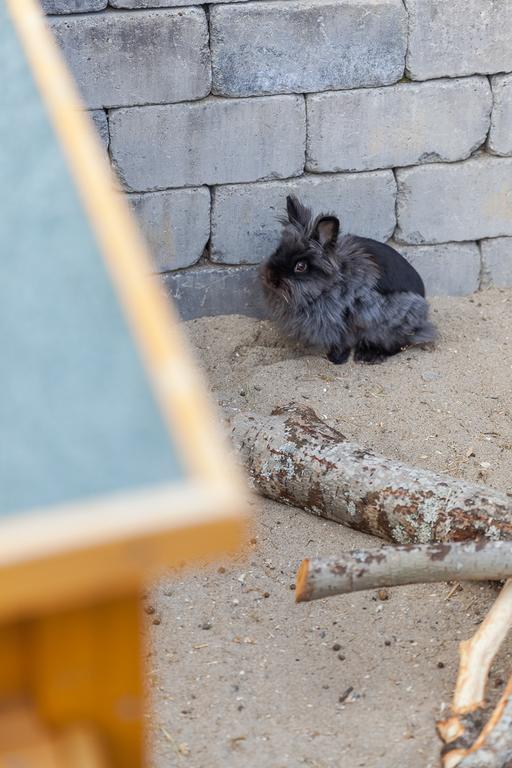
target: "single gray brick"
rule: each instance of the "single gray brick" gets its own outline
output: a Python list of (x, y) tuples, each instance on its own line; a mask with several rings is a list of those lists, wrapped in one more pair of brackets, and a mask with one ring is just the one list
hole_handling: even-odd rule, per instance
[[(120, 9), (137, 9), (160, 8), (183, 6), (188, 6), (204, 4), (204, 0), (110, 0), (110, 6)], [(221, 2), (225, 2), (225, 0), (209, 0), (209, 4)], [(230, 0), (230, 2), (244, 2), (247, 0)]]
[(104, 10), (107, 6), (109, 0), (40, 0), (44, 12), (48, 14), (66, 14), (75, 13), (92, 12)]
[(482, 240), (480, 244), (482, 257), (482, 266), (488, 280), (491, 284), (497, 287), (512, 287), (512, 237), (504, 237), (494, 239)]
[(214, 6), (210, 12), (210, 27), (214, 93), (232, 96), (241, 96), (276, 93), (305, 92), (395, 83), (403, 76), (406, 45), (406, 14), (401, 0), (293, 0), (280, 2), (251, 2), (243, 4)]
[(230, 267), (205, 267), (161, 275), (159, 279), (165, 291), (176, 302), (182, 320), (189, 320), (197, 317), (233, 314), (239, 314), (262, 318), (267, 316), (257, 270), (253, 267), (234, 268)]
[(407, 57), (407, 75), (415, 80), (424, 80), (437, 77), (469, 75), (477, 73), (485, 74), (512, 70), (512, 3), (508, 0), (405, 0), (409, 18), (409, 37)]
[(162, 8), (177, 6), (193, 5), (202, 4), (204, 0), (110, 0), (110, 5), (115, 8), (120, 9), (139, 9)]
[(307, 169), (316, 172), (362, 170), (408, 165), (439, 160), (450, 161), (465, 159), (485, 141), (489, 127), (492, 98), (488, 80), (484, 77), (417, 83), (405, 83), (384, 88), (334, 92), (307, 96), (308, 139), (307, 144)]
[(475, 240), (512, 234), (512, 159), (482, 155), (456, 164), (435, 164), (397, 170), (398, 193), (397, 214), (398, 222), (397, 239), (414, 244)]
[(146, 107), (116, 110), (110, 113), (111, 154), (118, 174), (128, 188), (139, 191), (176, 187), (251, 181), (267, 178), (280, 178), (298, 175), (303, 172), (305, 149), (305, 104), (302, 96), (276, 96), (241, 100), (210, 98), (199, 103)]
[(457, 243), (445, 243), (436, 245), (416, 246), (397, 244), (392, 242), (388, 243), (401, 253), (415, 268), (421, 276), (425, 284), (427, 296), (456, 295), (467, 295), (479, 290), (480, 266), (480, 252), (477, 244), (473, 242)]
[(204, 10), (199, 8), (133, 12), (115, 11), (103, 14), (51, 18), (50, 23), (79, 87), (88, 108), (175, 102), (198, 99), (207, 95), (210, 89), (210, 66), (207, 23)]
[(215, 189), (212, 202), (211, 257), (213, 261), (231, 264), (240, 263), (258, 263), (273, 251), (279, 240), (281, 229), (278, 217), (286, 214), (286, 196), (291, 193), (295, 194), (317, 214), (322, 212), (335, 213), (340, 217), (342, 232), (350, 232), (386, 241), (395, 228), (395, 206), (396, 186), (392, 171), (380, 171), (370, 173), (308, 177), (282, 182), (219, 187)]
[(142, 231), (149, 246), (154, 262), (155, 270), (160, 272), (187, 267), (197, 262), (202, 255), (210, 234), (210, 191), (203, 187), (152, 193), (128, 195), (128, 199), (135, 211)]
[(105, 110), (90, 110), (88, 113), (94, 124), (102, 144), (106, 150), (108, 150), (109, 142), (109, 132), (107, 116)]
[(493, 108), (491, 122), (491, 128), (489, 136), (488, 147), (493, 153), (500, 155), (512, 155), (512, 74), (507, 74), (503, 75), (498, 75), (492, 78)]

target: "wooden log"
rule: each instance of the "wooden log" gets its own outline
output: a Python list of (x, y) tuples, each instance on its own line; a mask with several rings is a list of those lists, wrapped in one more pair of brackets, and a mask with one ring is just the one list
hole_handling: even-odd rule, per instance
[(243, 412), (230, 418), (233, 444), (259, 492), (263, 495), (280, 502), (299, 507), (314, 514), (399, 544), (474, 540), (483, 537), (494, 540), (512, 539), (512, 498), (495, 490), (422, 469), (410, 467), (398, 461), (381, 457), (348, 441), (341, 433), (324, 423), (311, 408), (293, 404), (274, 410), (271, 416)]
[(477, 631), (471, 638), (460, 644), (459, 672), (449, 718), (437, 723), (438, 732), (445, 745), (442, 752), (442, 768), (483, 768), (509, 768), (512, 754), (512, 677), (497, 706), (484, 725), (486, 714), (485, 689), (491, 665), (512, 625), (512, 579), (509, 579)]
[(476, 542), (431, 544), (427, 545), (406, 545), (373, 549), (359, 549), (331, 558), (304, 559), (297, 572), (295, 596), (296, 602), (306, 602), (331, 596), (371, 589), (417, 583), (430, 583), (454, 580), (499, 580), (512, 576), (512, 541), (490, 541), (480, 540)]

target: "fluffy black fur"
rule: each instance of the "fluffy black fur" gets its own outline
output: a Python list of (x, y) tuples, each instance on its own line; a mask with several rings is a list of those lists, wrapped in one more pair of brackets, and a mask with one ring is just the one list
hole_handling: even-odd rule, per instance
[(316, 217), (292, 195), (287, 200), (287, 218), (283, 220), (283, 230), (281, 240), (275, 252), (262, 264), (261, 275), (265, 295), (273, 317), (285, 333), (305, 342), (325, 347), (329, 361), (338, 364), (345, 362), (354, 349), (354, 359), (361, 362), (376, 363), (408, 346), (433, 342), (437, 333), (428, 318), (428, 309), (423, 282), (416, 270), (394, 248), (370, 239), (351, 235), (339, 236), (339, 220), (334, 216), (321, 215)]

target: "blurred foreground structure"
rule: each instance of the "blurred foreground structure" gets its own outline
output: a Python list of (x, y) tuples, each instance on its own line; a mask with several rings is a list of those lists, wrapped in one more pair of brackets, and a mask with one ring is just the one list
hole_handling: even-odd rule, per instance
[(243, 538), (246, 503), (240, 480), (224, 451), (203, 388), (183, 342), (172, 310), (150, 282), (146, 252), (123, 198), (115, 192), (108, 166), (35, 0), (1, 0), (0, 5), (0, 64), (5, 77), (0, 95), (0, 164), (2, 179), (0, 318), (4, 346), (0, 387), (0, 766), (51, 768), (140, 768), (143, 764), (144, 671), (140, 597), (142, 586), (166, 567), (238, 548)]

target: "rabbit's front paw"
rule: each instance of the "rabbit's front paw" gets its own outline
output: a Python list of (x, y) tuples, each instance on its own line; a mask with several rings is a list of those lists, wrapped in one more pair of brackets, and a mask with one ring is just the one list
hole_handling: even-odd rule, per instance
[(341, 348), (334, 346), (330, 348), (326, 358), (331, 362), (335, 364), (341, 364), (345, 363), (348, 359), (350, 354), (350, 348)]
[(355, 347), (354, 354), (354, 359), (356, 362), (370, 364), (377, 364), (383, 361), (388, 355), (386, 351), (375, 345), (365, 342), (361, 342)]

